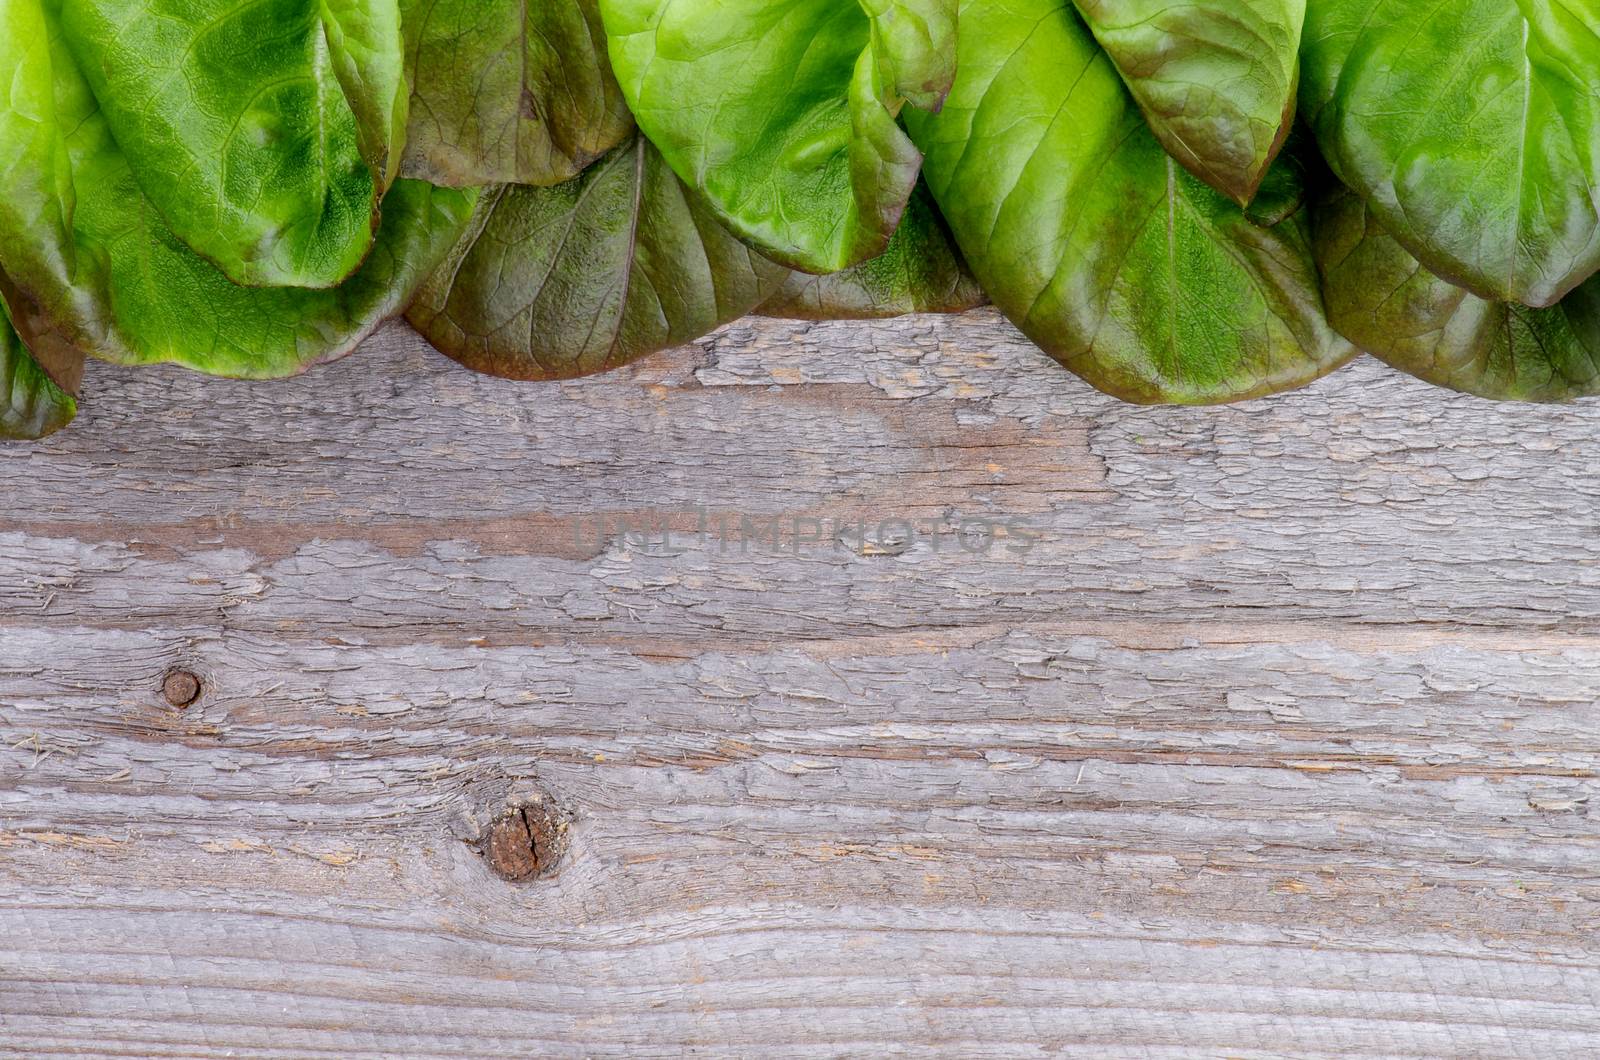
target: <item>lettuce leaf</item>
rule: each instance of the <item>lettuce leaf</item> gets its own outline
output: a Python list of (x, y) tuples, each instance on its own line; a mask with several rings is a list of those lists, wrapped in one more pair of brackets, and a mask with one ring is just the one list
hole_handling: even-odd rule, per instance
[(1600, 268), (1600, 5), (1593, 0), (1471, 0), (1425, 5), (1399, 0), (1318, 0), (1308, 8), (1303, 55), (1302, 109), (1336, 175), (1369, 202), (1382, 226), (1430, 271), (1489, 300), (1550, 307)]
[(1078, 9), (1118, 69), (1162, 146), (1192, 173), (1243, 206), (1249, 204), (1283, 145), (1293, 123), (1298, 82), (1298, 56), (1307, 0), (1076, 0)]
[(400, 0), (413, 93), (404, 173), (441, 185), (456, 187), (511, 183), (546, 186), (568, 181), (628, 136), (634, 125), (611, 69), (596, 0)]
[(55, 382), (31, 355), (14, 329), (5, 303), (0, 300), (0, 440), (37, 440), (63, 428), (75, 418), (77, 410), (75, 398)]
[(1188, 173), (1163, 150), (1109, 59), (1067, 0), (963, 0), (962, 25), (981, 29), (961, 34), (958, 79), (940, 116), (908, 112), (908, 126), (927, 155), (925, 177), (974, 274), (998, 307), (1045, 351), (1104, 391), (1137, 402), (1213, 403), (1262, 395), (1305, 384), (1345, 363), (1356, 352), (1325, 320), (1297, 167), (1280, 164), (1270, 171), (1257, 205), (1249, 213)]
[(883, 254), (828, 277), (792, 271), (780, 292), (757, 310), (764, 316), (810, 320), (890, 318), (913, 313), (956, 313), (987, 304), (988, 298), (971, 275), (925, 187), (920, 186), (911, 199), (901, 223)]
[(1341, 188), (1320, 200), (1316, 210), (1316, 248), (1332, 324), (1357, 345), (1391, 365), (1436, 385), (1498, 400), (1557, 402), (1600, 394), (1600, 276), (1578, 287), (1555, 306), (1539, 309), (1483, 299), (1428, 272), (1385, 228), (1359, 196)]
[(60, 31), (140, 189), (172, 233), (238, 284), (322, 288), (338, 284), (356, 270), (372, 247), (380, 200), (398, 166), (407, 97), (397, 0), (51, 0), (43, 5), (52, 33)]
[(750, 311), (777, 291), (787, 272), (744, 246), (683, 186), (648, 141), (636, 136), (571, 182), (550, 188), (507, 185), (485, 194), (467, 234), (419, 294), (407, 318), (436, 348), (477, 371), (520, 380), (562, 379), (610, 370), (662, 349), (687, 343)]
[(383, 321), (397, 314), (459, 236), (469, 218), (475, 193), (438, 190), (420, 182), (399, 181), (386, 198), (378, 238), (358, 272), (338, 287), (321, 289), (240, 287), (170, 230), (141, 184), (59, 34), (50, 33), (46, 6), (35, 0), (0, 4), (0, 64), (14, 70), (10, 97), (0, 97), (0, 268), (31, 309), (15, 321), (30, 346), (65, 345), (116, 363), (173, 362), (213, 374), (254, 378), (287, 376), (348, 352)]
[(921, 157), (896, 120), (907, 100), (926, 110), (937, 109), (949, 87), (956, 23), (955, 0), (600, 0), (614, 68), (639, 125), (684, 182), (701, 193), (728, 228), (768, 257), (800, 270), (824, 275), (882, 254), (916, 184)]

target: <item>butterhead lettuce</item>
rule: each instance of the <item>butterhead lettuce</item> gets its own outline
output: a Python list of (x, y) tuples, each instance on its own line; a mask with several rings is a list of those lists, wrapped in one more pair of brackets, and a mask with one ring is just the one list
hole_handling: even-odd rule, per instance
[[(34, 440), (45, 437), (64, 427), (75, 418), (77, 410), (76, 397), (49, 375), (26, 347), (12, 325), (10, 314), (4, 302), (0, 299), (0, 441)], [(75, 375), (81, 371), (82, 360), (80, 356), (71, 367)]]
[[(958, 78), (941, 114), (910, 116), (912, 135), (927, 154), (926, 178), (977, 278), (1000, 309), (1050, 355), (1100, 389), (1135, 402), (1213, 403), (1256, 396), (1307, 383), (1346, 362), (1356, 351), (1327, 324), (1304, 209), (1294, 208), (1268, 225), (1192, 175), (1163, 149), (1114, 66), (1068, 0), (963, 0), (962, 24), (983, 29), (961, 34)], [(1267, 199), (1300, 203), (1298, 171), (1282, 165)]]
[(159, 214), (167, 229), (237, 284), (330, 288), (357, 269), (373, 244), (381, 197), (398, 169), (408, 96), (402, 74), (401, 18), (394, 0), (43, 0), (46, 18), (63, 43), (57, 66), (70, 54), (75, 71), (85, 82), (103, 124), (147, 203)]
[(633, 123), (611, 69), (596, 0), (401, 0), (407, 63), (413, 91), (404, 173), (452, 188), (507, 183), (548, 186), (573, 179), (630, 134)]
[[(10, 97), (0, 97), (0, 170), (0, 268), (33, 310), (16, 321), (30, 345), (49, 339), (120, 364), (173, 362), (218, 375), (260, 378), (287, 376), (350, 351), (381, 322), (402, 311), (415, 290), (462, 233), (476, 193), (442, 190), (416, 181), (399, 181), (382, 201), (382, 222), (352, 275), (330, 288), (241, 285), (188, 243), (144, 190), (152, 182), (130, 155), (63, 32), (60, 6), (53, 0), (0, 0), (0, 62), (13, 72)], [(189, 164), (180, 157), (171, 168), (185, 171)]]
[(402, 314), (439, 349), (469, 368), (514, 380), (560, 380), (616, 369), (754, 312), (816, 320), (959, 311), (990, 302), (1061, 364), (1102, 390), (1134, 402), (1204, 404), (1265, 396), (1317, 380), (1364, 350), (1430, 383), (1500, 400), (1564, 401), (1600, 392), (1600, 0), (850, 0), (0, 0), (0, 435), (38, 437), (70, 420), (85, 357), (251, 378), (285, 377), (351, 351), (382, 322)]
[(614, 69), (640, 127), (683, 181), (706, 200), (729, 229), (767, 256), (804, 272), (831, 273), (879, 255), (889, 243), (916, 184), (921, 156), (896, 119), (909, 102), (912, 110), (938, 110), (954, 74), (955, 0), (600, 0)]

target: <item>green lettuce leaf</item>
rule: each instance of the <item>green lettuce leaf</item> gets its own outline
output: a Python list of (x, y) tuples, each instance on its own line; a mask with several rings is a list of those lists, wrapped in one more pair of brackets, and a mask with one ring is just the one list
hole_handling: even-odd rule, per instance
[(1600, 5), (1593, 0), (1471, 0), (1423, 5), (1407, 0), (1318, 0), (1308, 8), (1303, 54), (1302, 110), (1339, 178), (1368, 200), (1382, 225), (1431, 271), (1487, 299), (1549, 307), (1600, 268)]
[(1293, 122), (1298, 80), (1298, 56), (1307, 0), (1076, 0), (1078, 9), (1119, 70), (1161, 145), (1192, 173), (1243, 206), (1250, 202), (1284, 143)]
[(728, 228), (772, 259), (818, 274), (834, 272), (883, 253), (916, 183), (921, 156), (896, 122), (906, 100), (934, 110), (948, 89), (956, 21), (954, 0), (600, 0), (614, 68), (638, 123), (685, 183), (702, 192)]
[(780, 292), (757, 310), (764, 316), (814, 320), (890, 318), (913, 313), (956, 313), (987, 304), (987, 297), (967, 269), (926, 189), (919, 185), (897, 230), (884, 253), (841, 272), (823, 277), (792, 271)]
[(4, 301), (0, 301), (0, 440), (33, 440), (42, 438), (64, 427), (74, 419), (77, 409), (75, 398), (55, 382), (31, 355), (14, 329)]
[(475, 370), (512, 379), (541, 380), (568, 378), (610, 370), (656, 351), (686, 343), (753, 309), (780, 288), (787, 270), (761, 258), (730, 234), (704, 205), (688, 193), (648, 141), (636, 136), (571, 182), (551, 188), (505, 186), (485, 194), (469, 232), (418, 296), (407, 318), (438, 349)]
[(913, 107), (935, 112), (940, 109), (956, 75), (957, 3), (920, 0), (858, 0), (870, 20), (872, 31), (872, 51), (879, 66), (883, 84)]
[[(0, 69), (11, 71), (8, 91), (0, 95), (0, 268), (8, 262), (30, 276), (35, 286), (70, 290), (76, 268), (76, 248), (71, 234), (76, 197), (63, 117), (58, 110), (55, 52), (58, 39), (39, 0), (0, 3)], [(93, 108), (92, 100), (70, 76), (63, 83), (77, 90), (71, 107), (78, 112)], [(76, 300), (72, 308), (85, 315), (92, 311), (86, 298)]]
[(1440, 386), (1495, 399), (1552, 402), (1600, 394), (1600, 276), (1585, 282), (1553, 307), (1534, 309), (1515, 303), (1487, 301), (1432, 274), (1388, 233), (1360, 197), (1342, 188), (1320, 201), (1315, 212), (1315, 242), (1331, 323), (1357, 345), (1395, 367)]
[(935, 118), (908, 111), (908, 126), (926, 154), (925, 177), (973, 272), (998, 307), (1044, 350), (1094, 385), (1133, 402), (1206, 403), (1242, 399), (1302, 385), (1346, 362), (1355, 352), (1325, 320), (1305, 209), (1298, 209), (1297, 169), (1274, 166), (1260, 199), (1279, 222), (1265, 226), (1182, 168), (1161, 148), (1114, 67), (1067, 0), (964, 0), (959, 74), (943, 112)]
[(550, 185), (570, 180), (627, 136), (633, 124), (610, 66), (596, 0), (401, 0), (413, 94), (404, 173), (454, 188), (499, 183)]
[(142, 191), (173, 233), (238, 284), (329, 288), (357, 269), (372, 247), (380, 199), (398, 163), (407, 97), (397, 1), (391, 0), (45, 0), (43, 6), (53, 29), (58, 25)]
[(382, 190), (387, 190), (399, 178), (408, 125), (410, 90), (401, 31), (401, 8), (397, 0), (321, 0), (321, 12), (333, 67), (357, 122), (358, 143)]
[(383, 224), (366, 262), (348, 281), (332, 289), (239, 287), (172, 232), (152, 205), (59, 36), (51, 37), (39, 0), (0, 3), (0, 68), (13, 69), (12, 92), (0, 100), (0, 267), (29, 310), (16, 316), (17, 329), (34, 349), (67, 346), (120, 363), (174, 362), (217, 375), (279, 378), (348, 352), (379, 324), (401, 311), (415, 289), (455, 242), (470, 216), (474, 193), (438, 190), (420, 182), (400, 181), (386, 198)]

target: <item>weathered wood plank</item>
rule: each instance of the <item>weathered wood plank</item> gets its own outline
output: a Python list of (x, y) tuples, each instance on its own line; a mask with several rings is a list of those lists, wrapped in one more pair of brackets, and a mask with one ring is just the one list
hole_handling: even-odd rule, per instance
[[(1588, 810), (1600, 785), (1600, 553), (1589, 451), (1600, 408), (1520, 409), (1449, 396), (1363, 363), (1298, 395), (1221, 410), (1138, 410), (1105, 400), (1050, 366), (990, 313), (869, 325), (745, 321), (698, 345), (598, 381), (524, 387), (464, 374), (396, 328), (350, 360), (289, 384), (236, 384), (162, 371), (92, 370), (88, 420), (46, 444), (0, 451), (0, 1055), (222, 1056), (743, 1055), (858, 1055), (903, 1050), (1012, 1056), (1593, 1056), (1600, 1047), (1600, 834)], [(490, 873), (478, 843), (494, 813), (537, 790), (571, 814), (567, 853), (553, 877), (515, 884)], [(907, 542), (814, 540), (811, 519), (932, 520)], [(675, 528), (665, 545), (595, 531), (595, 519), (657, 515)], [(181, 711), (162, 700), (162, 676), (175, 666), (200, 674), (205, 694)], [(740, 539), (773, 517), (799, 523), (775, 551)], [(1012, 527), (985, 547), (956, 533), (964, 519)]]

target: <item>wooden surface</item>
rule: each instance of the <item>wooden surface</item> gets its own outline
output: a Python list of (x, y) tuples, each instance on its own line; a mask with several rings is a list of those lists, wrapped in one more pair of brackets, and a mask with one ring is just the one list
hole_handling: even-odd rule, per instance
[[(550, 386), (504, 384), (458, 370), (397, 327), (353, 358), (288, 384), (237, 384), (166, 371), (91, 370), (87, 419), (46, 444), (0, 449), (0, 1054), (169, 1056), (882, 1055), (1149, 1057), (1407, 1056), (1592, 1057), (1600, 1053), (1600, 510), (1600, 408), (1501, 407), (1432, 390), (1365, 362), (1300, 394), (1223, 410), (1148, 410), (1114, 404), (1051, 366), (988, 313), (870, 325), (753, 321), (610, 378)], [(814, 542), (806, 519), (1009, 523), (1008, 537)], [(539, 878), (513, 883), (490, 871), (497, 817), (538, 807)], [(673, 512), (666, 544), (593, 531), (596, 517)], [(799, 518), (806, 541), (750, 544), (736, 530)], [(200, 676), (200, 700), (178, 710), (161, 693), (174, 668)]]

